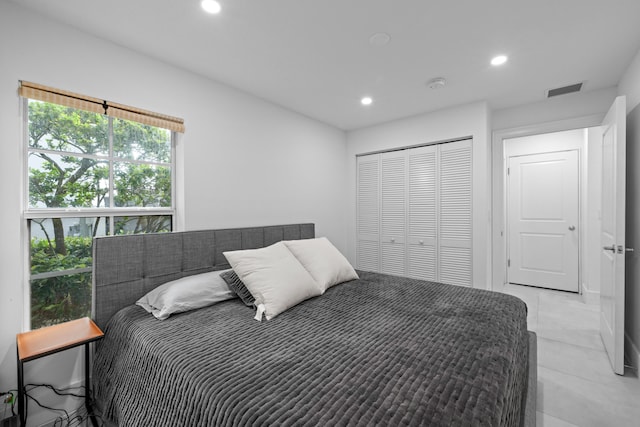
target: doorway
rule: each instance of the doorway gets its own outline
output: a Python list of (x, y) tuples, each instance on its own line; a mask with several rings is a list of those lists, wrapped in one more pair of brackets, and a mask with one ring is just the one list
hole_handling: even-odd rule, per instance
[[(579, 156), (580, 172), (580, 209), (578, 230), (580, 230), (579, 276), (580, 292), (585, 303), (596, 305), (600, 319), (600, 334), (615, 373), (622, 374), (624, 366), (622, 356), (624, 351), (625, 253), (634, 250), (625, 246), (625, 194), (626, 100), (624, 96), (618, 96), (605, 117), (597, 115), (526, 127), (494, 131), (493, 135), (492, 156), (492, 201), (493, 215), (492, 222), (493, 262), (492, 266), (493, 290), (507, 289), (507, 256), (508, 252), (507, 231), (507, 165), (509, 140), (534, 135), (562, 133), (562, 129), (581, 129), (587, 136)], [(539, 152), (562, 151), (554, 144), (548, 144), (547, 148)], [(514, 286), (521, 289), (528, 289), (521, 286)]]
[[(500, 221), (500, 238), (503, 246), (500, 254), (494, 252), (494, 266), (501, 265), (501, 279), (498, 283), (511, 283), (581, 293), (585, 302), (597, 304), (599, 297), (599, 270), (595, 272), (594, 261), (598, 260), (597, 243), (599, 236), (600, 165), (601, 159), (597, 141), (601, 135), (599, 127), (582, 127), (576, 129), (509, 137), (505, 136), (499, 142), (500, 161), (502, 167), (494, 164), (494, 180), (502, 183), (499, 189), (500, 199), (494, 196), (494, 203), (499, 203), (495, 211)], [(494, 269), (494, 277), (500, 272)]]

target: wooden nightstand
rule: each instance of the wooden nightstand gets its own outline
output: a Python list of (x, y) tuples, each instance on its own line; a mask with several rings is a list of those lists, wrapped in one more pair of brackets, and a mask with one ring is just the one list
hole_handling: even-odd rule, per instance
[(89, 343), (100, 339), (105, 335), (96, 324), (87, 317), (52, 326), (17, 334), (16, 336), (17, 346), (18, 386), (18, 410), (21, 427), (26, 425), (25, 402), (25, 393), (23, 369), (24, 363), (33, 360), (81, 345), (85, 345), (85, 405), (94, 425), (96, 425), (95, 417), (92, 416), (90, 389)]

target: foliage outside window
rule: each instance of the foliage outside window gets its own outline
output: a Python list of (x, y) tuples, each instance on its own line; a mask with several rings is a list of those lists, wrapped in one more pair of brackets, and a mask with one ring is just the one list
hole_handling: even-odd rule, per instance
[(27, 179), (28, 185), (25, 215), (29, 228), (30, 291), (31, 328), (33, 329), (91, 315), (91, 284), (92, 240), (94, 236), (171, 231), (174, 211), (172, 193), (172, 131), (161, 128), (55, 104), (28, 99), (25, 103), (27, 122)]

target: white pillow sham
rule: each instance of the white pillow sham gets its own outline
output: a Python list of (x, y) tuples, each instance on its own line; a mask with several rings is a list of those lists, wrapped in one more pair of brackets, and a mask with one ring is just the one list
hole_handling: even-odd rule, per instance
[(329, 288), (343, 282), (359, 278), (356, 272), (349, 262), (331, 242), (325, 237), (320, 238), (306, 239), (300, 240), (284, 241), (285, 245), (316, 281), (320, 286), (323, 294)]
[(168, 318), (171, 314), (188, 311), (208, 306), (218, 302), (237, 297), (224, 281), (219, 275), (227, 270), (223, 270), (189, 276), (163, 284), (150, 291), (135, 303), (160, 320)]
[(255, 299), (255, 304), (258, 310), (256, 319), (261, 320), (263, 314), (269, 320), (291, 307), (307, 299), (322, 294), (321, 289), (314, 279), (293, 255), (281, 241), (266, 248), (223, 252), (230, 265)]

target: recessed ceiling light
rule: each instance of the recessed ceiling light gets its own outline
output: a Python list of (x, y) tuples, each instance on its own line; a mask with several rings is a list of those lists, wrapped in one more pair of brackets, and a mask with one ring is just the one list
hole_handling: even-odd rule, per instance
[(371, 105), (373, 101), (374, 100), (370, 97), (366, 96), (361, 99), (361, 104), (364, 105)]
[(219, 2), (214, 0), (202, 0), (201, 3), (201, 7), (207, 12), (211, 14), (218, 14), (221, 10), (221, 6)]
[(500, 55), (495, 57), (491, 60), (491, 65), (496, 66), (502, 65), (507, 62), (508, 58), (508, 57), (504, 55)]

